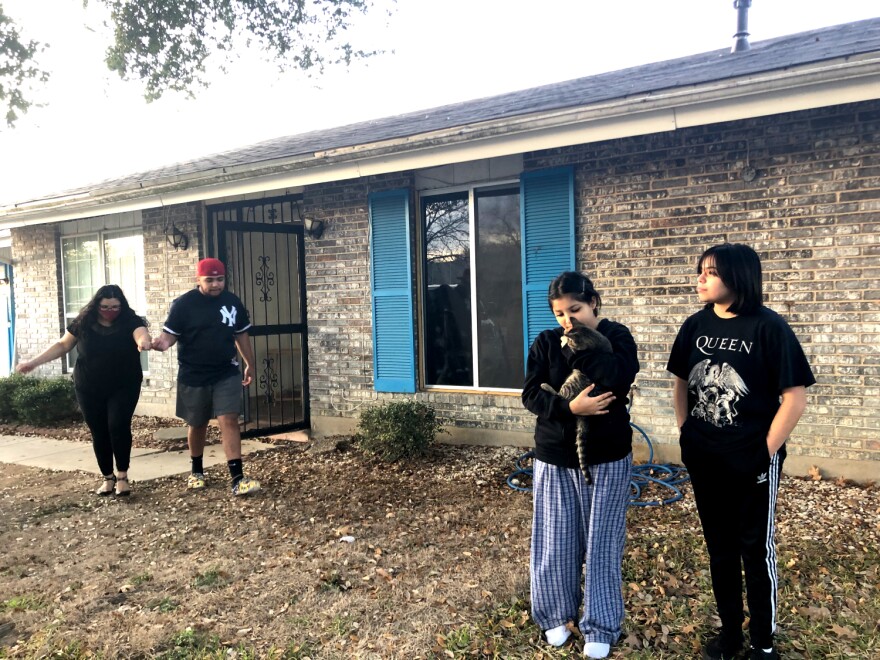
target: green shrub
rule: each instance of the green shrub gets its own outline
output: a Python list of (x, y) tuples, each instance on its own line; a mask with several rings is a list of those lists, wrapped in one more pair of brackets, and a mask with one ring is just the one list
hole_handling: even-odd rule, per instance
[(68, 378), (58, 377), (46, 379), (11, 377), (17, 381), (12, 388), (10, 399), (12, 408), (11, 421), (35, 425), (51, 424), (79, 417), (73, 383)]
[(386, 461), (392, 462), (405, 458), (424, 455), (434, 441), (437, 434), (445, 432), (432, 407), (412, 400), (401, 400), (370, 407), (362, 411), (358, 425), (358, 431), (354, 438), (360, 447)]
[(0, 420), (7, 421), (14, 421), (17, 417), (13, 403), (13, 396), (17, 389), (25, 386), (29, 386), (29, 382), (37, 380), (35, 378), (18, 374), (13, 374), (7, 377), (0, 378)]

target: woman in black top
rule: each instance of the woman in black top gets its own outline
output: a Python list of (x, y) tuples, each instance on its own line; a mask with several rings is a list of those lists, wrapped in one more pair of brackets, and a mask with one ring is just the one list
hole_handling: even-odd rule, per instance
[(708, 551), (713, 590), (722, 624), (721, 632), (703, 645), (703, 657), (714, 660), (738, 657), (744, 647), (743, 624), (742, 573), (744, 568), (750, 619), (751, 658), (757, 660), (779, 658), (772, 641), (775, 630), (777, 579), (775, 541), (775, 507), (787, 439), (806, 407), (806, 388), (815, 381), (800, 344), (783, 318), (763, 305), (761, 263), (753, 248), (740, 244), (720, 244), (705, 251), (698, 261), (696, 291), (705, 308), (685, 320), (674, 343), (667, 368), (674, 375), (673, 402), (680, 434), (682, 459), (688, 469)]
[[(624, 613), (621, 585), (621, 570), (632, 463), (631, 448), (632, 433), (626, 404), (629, 390), (639, 369), (636, 344), (627, 327), (597, 316), (602, 301), (589, 278), (577, 272), (564, 272), (551, 283), (547, 298), (560, 327), (543, 331), (530, 348), (522, 399), (526, 408), (537, 415), (533, 480), (534, 512), (531, 548), (531, 595), (533, 620), (545, 631), (546, 642), (560, 647), (569, 639), (568, 621), (577, 621), (585, 639), (584, 656), (604, 659), (619, 636)], [(610, 344), (610, 350), (574, 352), (561, 346), (563, 334), (580, 324), (603, 335)], [(594, 383), (569, 402), (541, 387), (545, 383), (557, 391), (575, 368), (581, 371)], [(589, 467), (591, 484), (580, 469), (576, 446), (576, 416), (590, 416), (585, 446), (585, 462)], [(581, 583), (583, 562), (587, 562), (583, 589)], [(597, 386), (603, 393), (590, 397)], [(581, 604), (584, 612), (578, 621)]]
[[(132, 442), (131, 421), (140, 393), (142, 374), (139, 352), (149, 350), (152, 342), (144, 320), (131, 309), (120, 287), (112, 284), (100, 288), (68, 327), (61, 339), (33, 360), (19, 363), (15, 369), (20, 373), (27, 374), (40, 365), (67, 355), (74, 347), (78, 348), (74, 374), (74, 384), (78, 403), (92, 435), (94, 451), (104, 480), (96, 493), (101, 496), (111, 495), (126, 496), (130, 494), (127, 473), (129, 466)], [(117, 474), (112, 470), (115, 456)]]

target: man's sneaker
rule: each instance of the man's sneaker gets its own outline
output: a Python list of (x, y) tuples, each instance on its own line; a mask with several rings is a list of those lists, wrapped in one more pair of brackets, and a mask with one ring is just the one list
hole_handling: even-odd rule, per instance
[(187, 490), (200, 490), (206, 488), (206, 482), (205, 475), (201, 473), (191, 473), (187, 479)]
[(703, 645), (702, 652), (702, 656), (703, 660), (736, 660), (741, 657), (744, 644), (744, 639), (742, 635), (734, 636), (725, 635), (723, 632), (709, 639), (707, 643)]
[(232, 494), (235, 496), (241, 496), (256, 493), (262, 489), (258, 480), (243, 477), (233, 484), (232, 489)]
[(751, 647), (749, 658), (751, 660), (779, 660), (779, 653), (773, 648), (767, 651), (757, 648)]

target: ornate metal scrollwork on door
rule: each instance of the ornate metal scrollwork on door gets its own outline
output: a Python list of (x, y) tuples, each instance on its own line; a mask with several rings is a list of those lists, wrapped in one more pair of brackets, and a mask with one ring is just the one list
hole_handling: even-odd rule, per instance
[(278, 385), (278, 377), (276, 372), (273, 368), (274, 358), (266, 358), (262, 360), (264, 366), (263, 373), (259, 378), (259, 388), (266, 391), (263, 395), (268, 406), (272, 406), (276, 401), (276, 392)]
[(255, 274), (255, 283), (260, 289), (261, 293), (260, 302), (272, 301), (272, 297), (268, 295), (270, 289), (275, 283), (275, 273), (269, 270), (268, 262), (271, 261), (271, 257), (263, 255), (258, 257), (261, 264), (259, 269)]

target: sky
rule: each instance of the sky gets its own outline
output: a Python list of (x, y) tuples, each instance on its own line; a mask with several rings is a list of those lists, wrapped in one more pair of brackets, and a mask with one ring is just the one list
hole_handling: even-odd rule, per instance
[[(377, 0), (378, 9), (360, 21), (350, 34), (355, 44), (366, 49), (381, 48), (387, 52), (345, 68), (332, 69), (313, 79), (299, 73), (279, 74), (276, 66), (252, 52), (243, 52), (225, 75), (213, 76), (210, 88), (196, 90), (196, 99), (173, 93), (147, 104), (139, 81), (123, 81), (102, 62), (110, 38), (100, 0), (48, 0), (0, 0), (5, 13), (16, 22), (26, 38), (49, 44), (37, 62), (52, 75), (33, 95), (38, 103), (10, 129), (0, 124), (0, 204), (30, 200), (63, 190), (252, 144), (263, 140), (458, 102), (732, 46), (737, 21), (733, 0), (540, 0)], [(753, 0), (748, 16), (751, 42), (812, 29), (880, 16), (879, 0)]]

